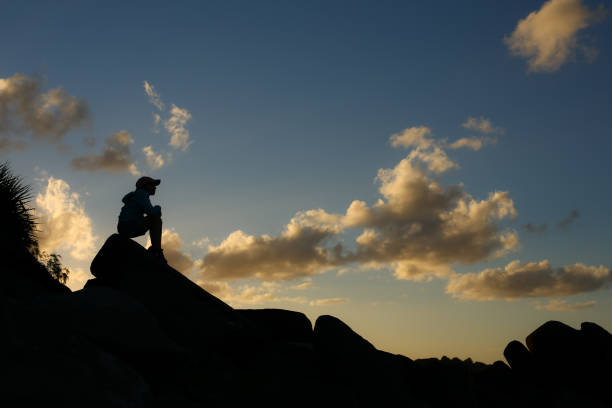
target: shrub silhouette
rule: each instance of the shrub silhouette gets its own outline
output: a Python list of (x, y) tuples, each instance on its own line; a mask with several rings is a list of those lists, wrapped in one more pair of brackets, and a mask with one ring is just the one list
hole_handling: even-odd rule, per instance
[(8, 252), (16, 249), (25, 248), (34, 254), (38, 254), (38, 245), (36, 235), (36, 224), (32, 209), (26, 205), (32, 198), (29, 186), (22, 183), (21, 179), (11, 173), (8, 163), (2, 163), (0, 166), (0, 212), (2, 219), (2, 247), (0, 250)]
[(63, 284), (68, 281), (69, 270), (61, 265), (61, 257), (56, 254), (49, 254), (39, 249), (36, 232), (37, 223), (32, 209), (28, 204), (32, 198), (30, 186), (23, 183), (19, 177), (12, 174), (9, 164), (5, 162), (0, 165), (0, 252), (2, 259), (9, 259), (27, 252), (37, 259), (40, 264), (44, 266), (48, 273), (56, 280)]

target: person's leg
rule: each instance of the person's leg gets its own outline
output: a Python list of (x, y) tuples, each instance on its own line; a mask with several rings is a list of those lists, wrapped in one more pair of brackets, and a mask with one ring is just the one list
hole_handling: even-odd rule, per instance
[(161, 249), (162, 222), (161, 217), (159, 216), (149, 216), (144, 218), (144, 222), (145, 228), (149, 230), (150, 237), (151, 243), (151, 247), (154, 249)]

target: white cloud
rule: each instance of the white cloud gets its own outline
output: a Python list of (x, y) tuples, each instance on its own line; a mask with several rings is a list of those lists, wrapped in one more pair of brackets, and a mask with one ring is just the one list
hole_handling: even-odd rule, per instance
[(164, 166), (165, 162), (161, 154), (156, 154), (153, 150), (152, 146), (151, 145), (145, 146), (142, 150), (145, 155), (146, 162), (150, 169), (155, 170), (160, 168)]
[(505, 268), (498, 268), (486, 269), (478, 273), (456, 274), (451, 277), (446, 288), (446, 292), (462, 299), (476, 300), (511, 299), (539, 297), (559, 297), (589, 292), (608, 287), (612, 284), (612, 271), (604, 266), (589, 266), (579, 263), (556, 268), (552, 267), (549, 261), (545, 261), (522, 264), (519, 260), (511, 261)]
[(431, 129), (425, 126), (417, 126), (405, 129), (402, 133), (394, 134), (390, 137), (390, 142), (393, 147), (417, 147), (421, 149), (427, 149), (433, 146), (433, 139), (426, 137), (431, 134)]
[(324, 299), (318, 299), (310, 301), (309, 304), (311, 306), (324, 306), (349, 302), (349, 298), (328, 298)]
[[(370, 207), (364, 201), (354, 200), (344, 214), (330, 214), (321, 209), (300, 212), (290, 221), (280, 236), (250, 236), (239, 230), (232, 233), (218, 246), (211, 246), (201, 264), (204, 279), (227, 280), (252, 277), (268, 280), (293, 279), (317, 274), (354, 263), (375, 268), (390, 267), (394, 269), (396, 278), (419, 280), (428, 279), (433, 276), (446, 276), (452, 273), (451, 264), (460, 263), (469, 264), (479, 261), (502, 257), (519, 246), (518, 235), (514, 230), (500, 230), (499, 221), (517, 216), (513, 202), (507, 192), (490, 193), (487, 199), (476, 200), (456, 185), (445, 187), (428, 177), (425, 171), (413, 165), (416, 157), (409, 155), (393, 169), (381, 169), (378, 174), (379, 190), (383, 197)], [(350, 251), (339, 242), (338, 237), (346, 228), (361, 228), (362, 232), (356, 239), (356, 251)]]
[[(17, 73), (11, 77), (5, 78), (0, 78), (0, 134), (16, 134), (31, 133), (34, 139), (43, 140), (53, 143), (60, 143), (64, 135), (73, 129), (86, 123), (89, 119), (89, 110), (86, 103), (82, 100), (66, 93), (63, 88), (59, 87), (43, 92), (37, 77), (30, 78), (23, 74)], [(18, 142), (14, 144), (4, 144), (12, 147), (25, 148), (24, 144)]]
[(48, 252), (69, 251), (71, 256), (78, 260), (89, 260), (93, 255), (94, 248), (97, 238), (93, 233), (92, 221), (85, 211), (84, 205), (80, 201), (79, 194), (72, 192), (69, 184), (65, 180), (48, 177), (46, 189), (36, 196), (36, 214), (39, 224), (39, 245), (41, 249)]
[(439, 147), (435, 147), (428, 151), (423, 151), (418, 148), (414, 150), (409, 154), (408, 159), (412, 161), (419, 161), (425, 163), (429, 171), (439, 174), (453, 168), (458, 168), (458, 165), (448, 158), (446, 152)]
[(79, 267), (69, 268), (70, 272), (68, 278), (67, 286), (73, 291), (77, 290), (82, 289), (86, 282), (91, 279), (95, 277), (89, 272)]
[(159, 94), (160, 93), (157, 93), (153, 85), (151, 85), (146, 81), (144, 81), (143, 84), (146, 95), (147, 94), (150, 103), (157, 107), (158, 110), (162, 110), (164, 109), (164, 105)]
[(570, 304), (565, 300), (561, 300), (553, 299), (548, 303), (543, 305), (541, 304), (536, 305), (536, 309), (540, 310), (555, 311), (576, 311), (594, 307), (596, 305), (596, 301), (593, 300), (574, 304)]
[(482, 116), (478, 118), (474, 117), (470, 117), (463, 123), (461, 125), (463, 128), (481, 133), (486, 135), (495, 134), (499, 134), (503, 133), (503, 128), (493, 125), (491, 120)]
[(296, 215), (286, 226), (280, 237), (272, 237), (268, 235), (256, 236), (247, 235), (241, 230), (233, 231), (219, 246), (209, 246), (209, 251), (204, 258), (202, 265), (202, 272), (206, 280), (230, 280), (255, 276), (263, 280), (284, 279), (291, 279), (320, 273), (332, 267), (337, 257), (337, 253), (323, 246), (325, 241), (339, 233), (341, 227), (339, 223), (340, 216), (333, 216), (321, 210), (310, 210)]
[(381, 184), (379, 190), (385, 200), (380, 199), (369, 208), (365, 202), (356, 200), (351, 203), (343, 220), (346, 228), (365, 228), (357, 239), (358, 249), (349, 259), (362, 263), (393, 263), (395, 270), (395, 276), (400, 279), (423, 279), (429, 275), (439, 276), (450, 273), (450, 265), (456, 263), (471, 263), (503, 256), (518, 246), (518, 237), (515, 231), (501, 231), (497, 223), (503, 219), (516, 216), (513, 202), (507, 192), (490, 193), (487, 199), (476, 200), (456, 185), (445, 187), (429, 178), (423, 170), (415, 166), (409, 156), (401, 161), (394, 169), (380, 169), (377, 179)]
[(176, 105), (172, 104), (171, 111), (171, 117), (164, 122), (164, 126), (171, 135), (169, 145), (176, 149), (180, 149), (185, 152), (193, 141), (189, 141), (190, 133), (185, 127), (187, 123), (191, 118), (191, 114), (185, 109), (178, 108)]
[(513, 33), (504, 39), (512, 54), (527, 58), (529, 71), (543, 71), (550, 72), (557, 71), (564, 63), (573, 58), (578, 49), (591, 58), (597, 54), (597, 50), (582, 43), (578, 37), (578, 33), (594, 23), (604, 18), (607, 13), (603, 6), (593, 10), (583, 4), (583, 0), (548, 0), (539, 10), (531, 12), (526, 18), (519, 21)]
[(203, 249), (208, 247), (210, 243), (210, 239), (208, 237), (204, 237), (197, 241), (193, 241), (192, 244), (194, 246)]
[(138, 176), (139, 172), (133, 160), (130, 149), (130, 145), (134, 143), (129, 131), (123, 130), (109, 135), (105, 141), (105, 146), (102, 154), (90, 154), (74, 158), (70, 164), (73, 169), (78, 170), (92, 171), (127, 172)]
[[(163, 229), (161, 242), (164, 254), (164, 256), (168, 262), (168, 264), (185, 275), (189, 274), (194, 265), (194, 262), (189, 254), (182, 252), (183, 242), (178, 233), (172, 229)], [(151, 245), (150, 236), (147, 240), (147, 247)]]
[(453, 149), (468, 148), (477, 151), (481, 149), (484, 145), (488, 144), (492, 144), (496, 143), (496, 139), (487, 137), (465, 137), (457, 140), (448, 146)]
[(291, 286), (290, 289), (297, 290), (304, 290), (310, 288), (312, 285), (312, 279), (310, 278), (308, 278), (299, 284)]
[(228, 282), (217, 281), (198, 281), (197, 283), (204, 289), (234, 307), (260, 305), (270, 303), (287, 302), (292, 303), (303, 304), (307, 304), (307, 299), (303, 297), (294, 297), (280, 296), (279, 293), (281, 289), (278, 285), (269, 285), (270, 282), (264, 282), (259, 286), (244, 285), (235, 290)]
[(154, 113), (152, 114), (154, 122), (153, 133), (159, 133), (159, 126), (161, 122), (161, 116), (158, 114)]
[(22, 151), (28, 148), (28, 144), (25, 142), (21, 140), (14, 141), (6, 137), (2, 137), (1, 139), (0, 137), (0, 152), (18, 151)]

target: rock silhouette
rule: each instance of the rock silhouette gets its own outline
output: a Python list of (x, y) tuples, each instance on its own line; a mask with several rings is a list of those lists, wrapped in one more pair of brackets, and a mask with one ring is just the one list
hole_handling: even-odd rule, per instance
[(81, 290), (72, 292), (53, 281), (24, 256), (5, 263), (3, 272), (8, 278), (0, 289), (0, 353), (2, 360), (0, 389), (2, 406), (125, 407), (239, 407), (264, 405), (274, 407), (338, 406), (343, 407), (403, 406), (426, 407), (612, 407), (608, 389), (612, 364), (612, 335), (595, 323), (584, 322), (579, 331), (555, 320), (545, 323), (526, 337), (525, 344), (512, 340), (503, 352), (509, 366), (501, 361), (488, 364), (448, 357), (415, 360), (379, 350), (335, 316), (320, 316), (313, 325), (303, 313), (277, 309), (234, 309), (198, 286), (171, 267), (156, 260), (138, 243), (115, 234), (109, 237), (92, 262), (91, 270), (95, 277)]

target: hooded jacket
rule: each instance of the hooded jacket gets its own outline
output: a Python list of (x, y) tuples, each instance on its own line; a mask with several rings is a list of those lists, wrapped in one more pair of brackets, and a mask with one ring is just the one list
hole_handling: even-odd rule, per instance
[(125, 195), (122, 200), (124, 204), (119, 215), (119, 222), (142, 221), (145, 214), (152, 216), (161, 216), (161, 207), (157, 205), (152, 207), (149, 197), (149, 193), (143, 189), (138, 189)]

